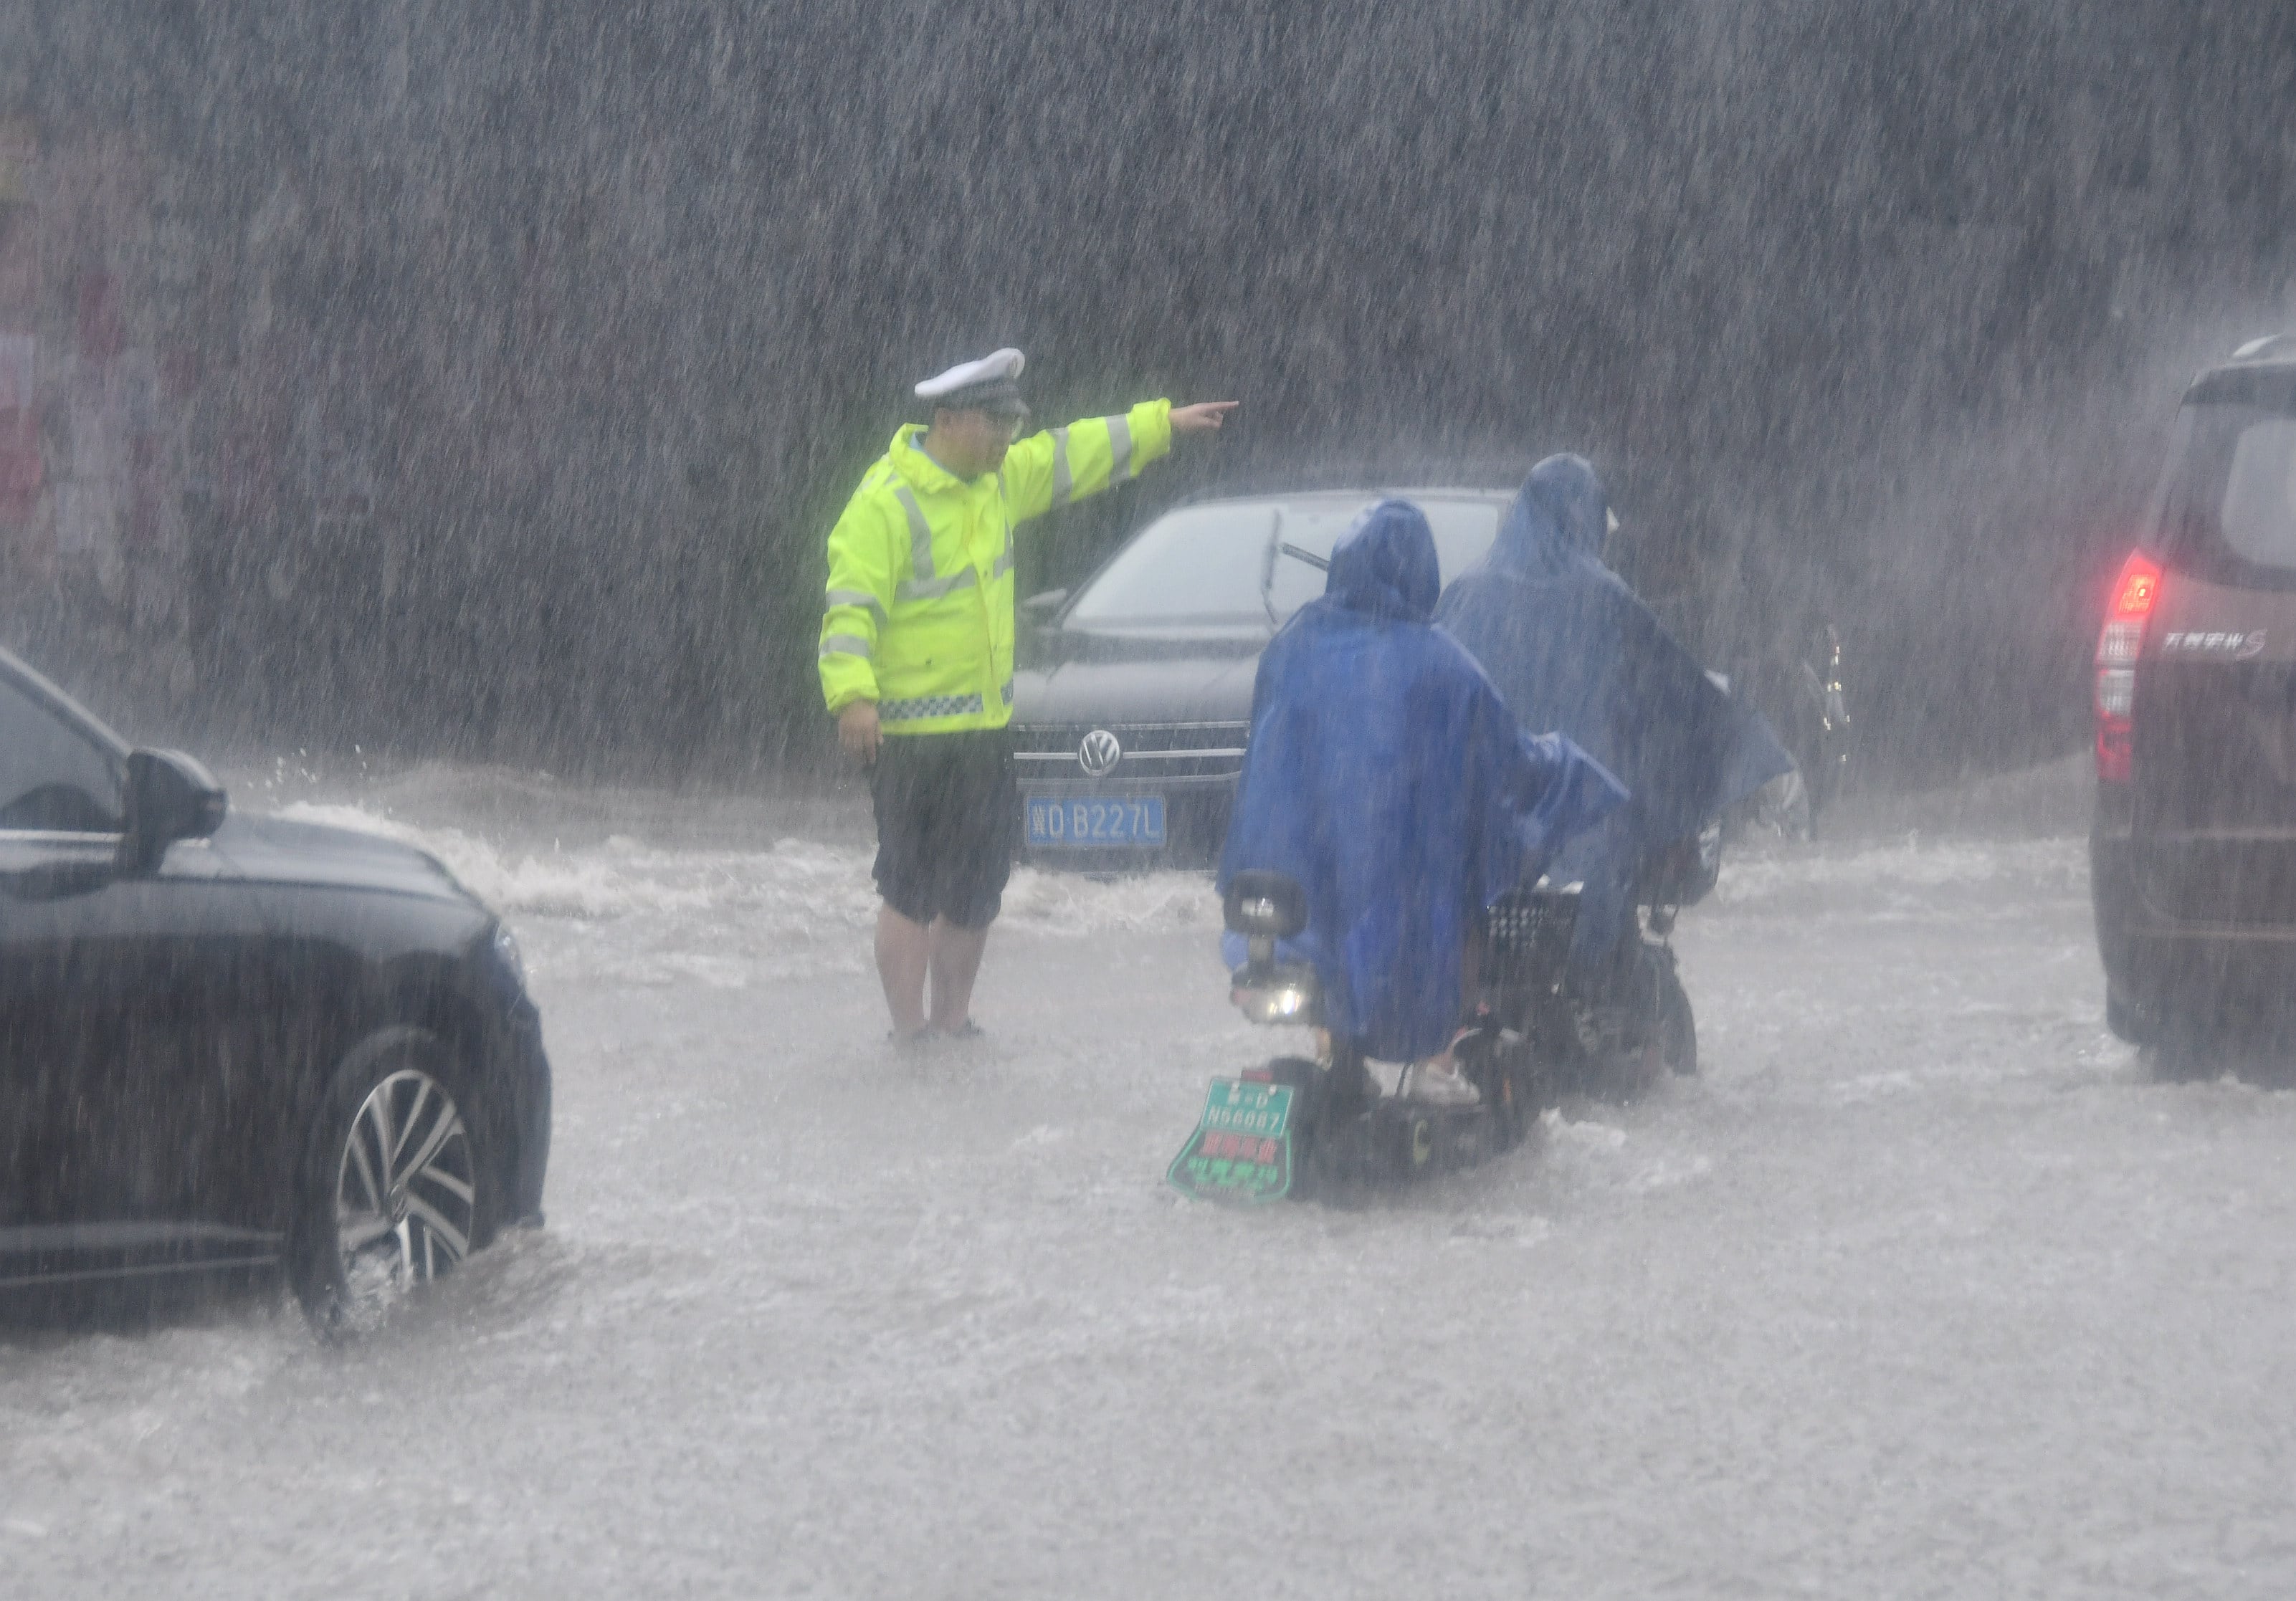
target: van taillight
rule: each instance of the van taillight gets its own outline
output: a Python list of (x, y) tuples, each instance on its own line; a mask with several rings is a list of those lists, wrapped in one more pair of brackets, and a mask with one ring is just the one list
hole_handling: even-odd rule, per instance
[(2114, 584), (2112, 601), (2101, 629), (2095, 654), (2095, 698), (2097, 772), (2101, 781), (2128, 783), (2131, 777), (2136, 674), (2147, 622), (2159, 600), (2163, 574), (2160, 566), (2141, 551), (2130, 553)]

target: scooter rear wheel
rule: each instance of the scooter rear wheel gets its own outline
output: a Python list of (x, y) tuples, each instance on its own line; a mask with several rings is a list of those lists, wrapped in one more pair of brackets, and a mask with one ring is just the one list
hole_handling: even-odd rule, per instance
[(1667, 1076), (1693, 1076), (1698, 1070), (1694, 1017), (1686, 994), (1682, 988), (1670, 952), (1660, 946), (1645, 945), (1638, 958), (1628, 1003), (1632, 1009), (1628, 1040), (1604, 1064), (1599, 1076), (1603, 1098), (1625, 1103), (1638, 1100), (1655, 1091)]
[(1656, 1027), (1653, 1032), (1659, 1045), (1660, 1058), (1667, 1071), (1678, 1077), (1696, 1076), (1698, 1070), (1698, 1050), (1693, 1011), (1671, 959), (1663, 963), (1659, 984)]
[(1518, 1039), (1510, 1042), (1494, 1028), (1461, 1046), (1462, 1068), (1477, 1088), (1494, 1119), (1497, 1150), (1511, 1149), (1521, 1142), (1539, 1114), (1533, 1082), (1533, 1054), (1527, 1041)]

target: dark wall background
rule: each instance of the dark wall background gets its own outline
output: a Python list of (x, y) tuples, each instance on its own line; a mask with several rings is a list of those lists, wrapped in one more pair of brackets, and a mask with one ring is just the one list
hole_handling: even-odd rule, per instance
[(1910, 777), (2045, 756), (2083, 737), (2089, 609), (2127, 538), (2175, 392), (2198, 362), (2288, 320), (2296, 215), (2296, 8), (2246, 4), (1798, 3), (1061, 4), (315, 4), (250, 6), (0, 0), (0, 128), (14, 129), (13, 182), (0, 175), (0, 325), (35, 335), (38, 491), (0, 514), (0, 612), (8, 639), (142, 723), (275, 747), (361, 745), (587, 770), (727, 771), (816, 757), (823, 741), (811, 670), (824, 532), (922, 375), (1003, 342), (1025, 347), (1040, 413), (1086, 413), (1149, 394), (1246, 399), (1234, 429), (1118, 502), (1067, 518), (1023, 568), (1032, 584), (1067, 582), (1153, 506), (1219, 478), (1446, 471), (1509, 479), (1551, 449), (1583, 449), (1615, 478), (1633, 576), (1718, 663), (1822, 613), (1844, 628), (1876, 766)]

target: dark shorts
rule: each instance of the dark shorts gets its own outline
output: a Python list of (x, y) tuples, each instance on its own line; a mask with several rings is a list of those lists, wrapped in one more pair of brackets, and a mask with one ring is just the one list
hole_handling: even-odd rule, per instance
[(966, 928), (983, 928), (996, 917), (1009, 875), (1020, 817), (1009, 730), (987, 730), (883, 737), (872, 772), (871, 784), (879, 841), (873, 872), (880, 894), (895, 911), (920, 924), (941, 918)]

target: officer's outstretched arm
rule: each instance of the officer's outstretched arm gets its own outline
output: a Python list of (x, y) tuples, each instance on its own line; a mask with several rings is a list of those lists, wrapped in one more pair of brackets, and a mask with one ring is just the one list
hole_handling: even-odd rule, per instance
[(1040, 432), (1016, 442), (1008, 452), (1002, 470), (1011, 519), (1023, 521), (1128, 481), (1171, 449), (1171, 403), (1160, 399), (1139, 404), (1122, 415), (1082, 420)]

